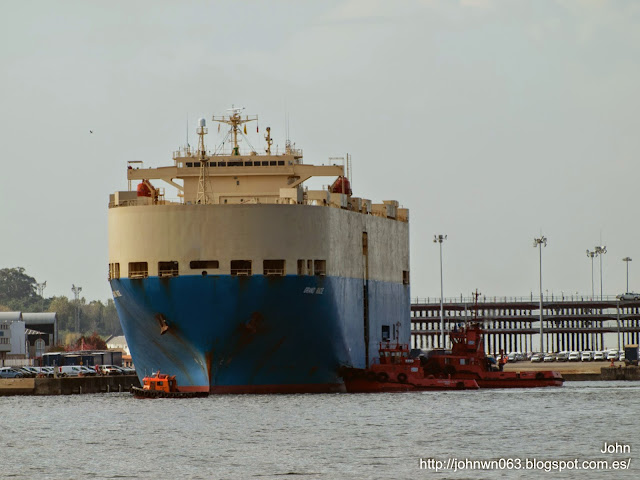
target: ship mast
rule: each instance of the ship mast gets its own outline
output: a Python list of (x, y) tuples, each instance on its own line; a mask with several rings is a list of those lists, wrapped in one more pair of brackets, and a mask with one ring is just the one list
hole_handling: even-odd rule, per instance
[(209, 131), (206, 127), (206, 122), (204, 118), (200, 118), (199, 121), (199, 126), (197, 129), (197, 133), (199, 136), (199, 141), (198, 148), (200, 160), (200, 170), (197, 196), (196, 201), (197, 204), (210, 204), (211, 202), (210, 196), (211, 190), (209, 179), (208, 163), (204, 143), (204, 136)]
[[(232, 106), (232, 108), (227, 110), (232, 113), (227, 117), (223, 116), (216, 117), (215, 114), (212, 118), (213, 121), (226, 124), (231, 126), (231, 130), (233, 141), (233, 145), (232, 156), (239, 156), (238, 133), (243, 133), (239, 129), (241, 125), (249, 122), (258, 120), (258, 116), (253, 116), (251, 117), (247, 116), (242, 120), (241, 113), (244, 109), (244, 107), (237, 108)], [(246, 126), (244, 132), (246, 135)]]

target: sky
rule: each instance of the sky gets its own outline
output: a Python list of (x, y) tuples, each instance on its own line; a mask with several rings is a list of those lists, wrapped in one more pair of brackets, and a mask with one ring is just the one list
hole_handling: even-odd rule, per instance
[[(470, 295), (476, 288), (485, 296), (528, 296), (539, 292), (539, 251), (533, 248), (533, 237), (546, 236), (549, 244), (542, 251), (543, 290), (549, 294), (591, 294), (592, 269), (585, 250), (606, 244), (602, 273), (605, 296), (625, 291), (626, 273), (623, 257), (629, 256), (629, 290), (640, 291), (640, 228), (637, 186), (640, 177), (638, 119), (640, 108), (640, 3), (635, 1), (359, 0), (313, 2), (287, 1), (163, 1), (57, 2), (24, 0), (0, 2), (0, 166), (0, 268), (21, 266), (39, 282), (47, 281), (45, 296), (72, 296), (71, 285), (81, 286), (87, 300), (109, 299), (107, 239), (108, 194), (127, 188), (126, 161), (142, 160), (149, 168), (171, 164), (171, 153), (186, 142), (187, 121), (193, 146), (197, 118), (223, 114), (233, 104), (259, 116), (260, 134), (269, 125), (276, 144), (284, 146), (287, 117), (290, 138), (304, 151), (305, 163), (325, 164), (330, 157), (352, 155), (354, 195), (378, 201), (395, 199), (410, 210), (412, 297), (440, 297), (439, 252), (432, 235), (447, 234), (443, 249), (444, 296)], [(600, 259), (595, 259), (595, 294), (600, 294)], [(249, 139), (261, 148), (261, 136)], [(216, 146), (213, 133), (207, 146)]]

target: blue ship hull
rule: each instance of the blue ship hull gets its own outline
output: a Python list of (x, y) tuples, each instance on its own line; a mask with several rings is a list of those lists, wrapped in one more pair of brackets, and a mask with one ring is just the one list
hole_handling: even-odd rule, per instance
[(383, 330), (389, 332), (392, 340), (410, 343), (410, 286), (396, 283), (368, 281), (368, 349), (365, 344), (365, 316), (363, 279), (315, 276), (268, 277), (257, 275), (245, 277), (210, 275), (136, 279), (123, 278), (111, 280), (116, 306), (138, 375), (141, 379), (155, 371), (177, 376), (177, 383), (181, 390), (219, 393), (318, 392), (342, 391), (344, 386), (337, 369), (343, 365), (364, 368), (366, 364), (378, 355), (378, 342), (382, 341)]

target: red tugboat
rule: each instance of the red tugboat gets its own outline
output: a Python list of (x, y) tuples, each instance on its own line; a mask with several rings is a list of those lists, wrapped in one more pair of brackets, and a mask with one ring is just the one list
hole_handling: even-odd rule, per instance
[(143, 387), (141, 388), (132, 386), (130, 390), (133, 395), (137, 398), (184, 398), (203, 397), (208, 396), (208, 392), (184, 392), (178, 391), (176, 379), (175, 375), (170, 376), (166, 374), (162, 374), (158, 371), (152, 375), (143, 378)]
[(396, 392), (438, 390), (453, 390), (478, 389), (478, 383), (473, 379), (464, 379), (438, 378), (425, 372), (418, 359), (411, 358), (409, 346), (405, 344), (380, 343), (379, 352), (379, 363), (375, 363), (367, 369), (361, 369), (349, 367), (342, 367), (340, 373), (344, 380), (347, 393)]
[(451, 332), (450, 337), (452, 344), (452, 351), (435, 350), (420, 359), (426, 373), (441, 378), (451, 378), (457, 380), (475, 379), (480, 388), (522, 388), (535, 387), (562, 386), (564, 379), (558, 372), (551, 371), (523, 372), (505, 372), (495, 368), (485, 354), (483, 336), (483, 331), (477, 322), (473, 322), (460, 330)]

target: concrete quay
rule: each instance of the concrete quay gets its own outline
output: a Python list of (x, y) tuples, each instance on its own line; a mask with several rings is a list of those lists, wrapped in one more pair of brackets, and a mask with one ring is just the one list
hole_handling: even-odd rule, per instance
[(0, 379), (0, 396), (15, 395), (64, 395), (94, 393), (104, 393), (126, 391), (132, 386), (140, 387), (140, 383), (138, 377), (134, 375), (124, 375), (120, 376), (64, 377), (54, 378), (30, 378)]
[(586, 381), (609, 380), (640, 380), (640, 367), (632, 366), (625, 366), (624, 362), (615, 362), (614, 368), (610, 366), (610, 362), (563, 362), (541, 363), (524, 362), (507, 363), (504, 367), (504, 371), (532, 371), (551, 370), (560, 373), (566, 381)]

